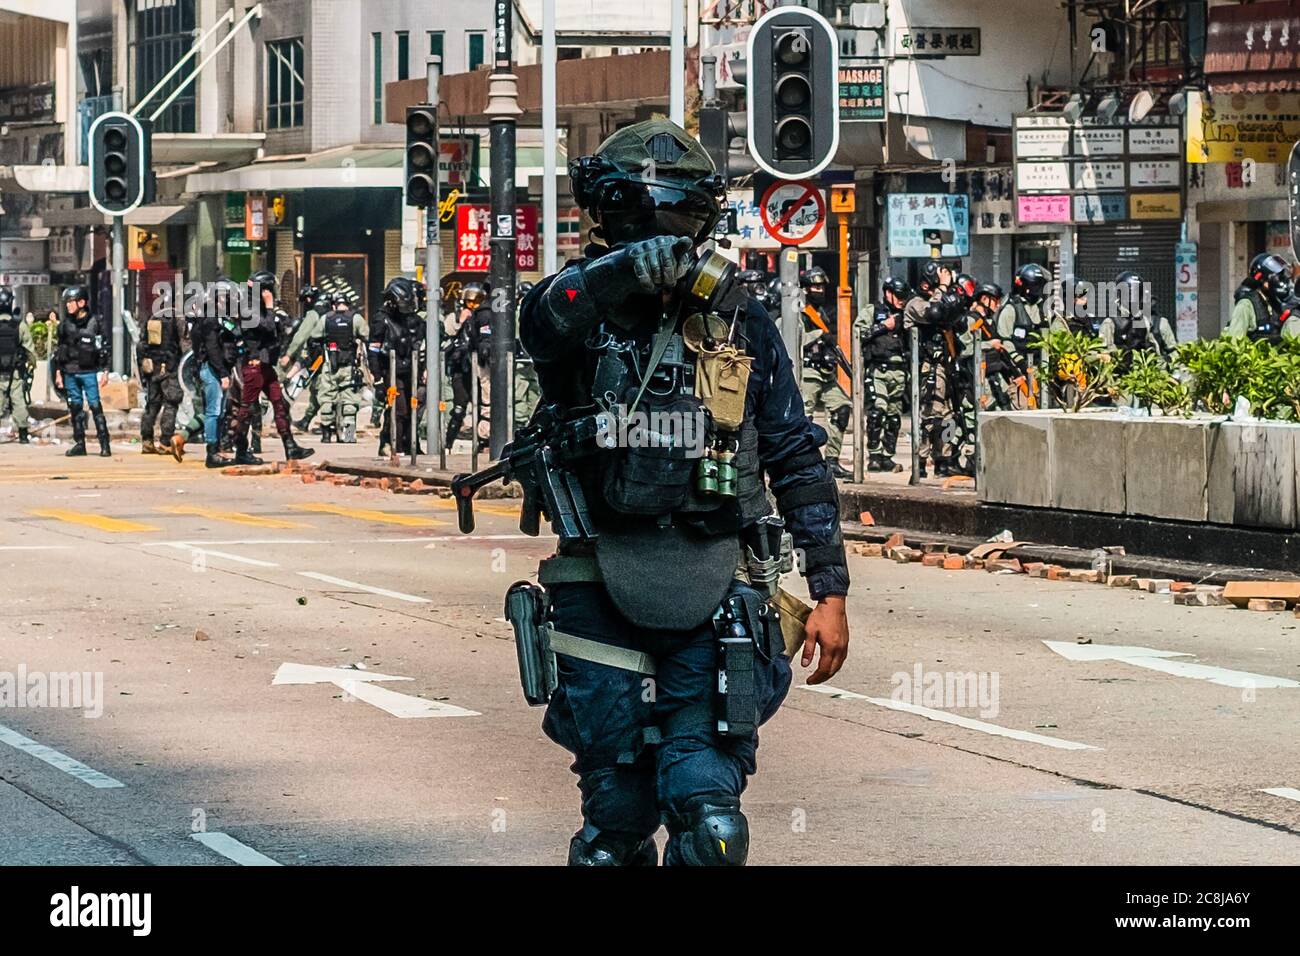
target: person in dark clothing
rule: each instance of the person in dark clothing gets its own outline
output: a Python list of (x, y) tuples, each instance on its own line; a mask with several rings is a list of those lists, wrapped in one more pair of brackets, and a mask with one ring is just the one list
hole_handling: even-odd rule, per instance
[(60, 323), (55, 358), (55, 386), (65, 390), (75, 444), (65, 453), (70, 457), (86, 455), (85, 434), (85, 410), (87, 406), (95, 424), (101, 457), (111, 457), (109, 433), (100, 398), (99, 387), (107, 382), (107, 370), (109, 362), (109, 342), (101, 317), (89, 313), (89, 292), (85, 286), (73, 285), (64, 290), (62, 300), (66, 314)]
[[(377, 402), (381, 393), (392, 398), (386, 405), (379, 444), (379, 456), (384, 456), (391, 446), (392, 416), (397, 415), (398, 453), (410, 447), (411, 408), (410, 383), (413, 361), (419, 361), (424, 380), (425, 360), (425, 320), (417, 311), (418, 303), (416, 283), (411, 279), (399, 276), (391, 280), (384, 290), (382, 304), (369, 325), (368, 362), (374, 380)], [(397, 382), (390, 381), (390, 354), (396, 354)], [(422, 405), (424, 388), (417, 390), (417, 405)]]
[[(171, 454), (176, 424), (176, 414), (184, 396), (179, 377), (183, 341), (186, 332), (184, 315), (172, 305), (171, 285), (162, 285), (151, 315), (143, 324), (142, 339), (138, 347), (138, 362), (142, 383), (146, 392), (146, 402), (141, 422), (142, 454)], [(155, 443), (155, 424), (158, 428), (159, 445)]]

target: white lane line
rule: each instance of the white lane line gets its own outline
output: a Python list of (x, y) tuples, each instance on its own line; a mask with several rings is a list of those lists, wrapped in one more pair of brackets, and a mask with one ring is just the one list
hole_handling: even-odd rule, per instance
[(464, 717), (481, 716), (477, 712), (439, 701), (433, 701), (401, 693), (356, 679), (333, 682), (349, 695), (374, 706), (398, 718), (450, 717)]
[[(528, 539), (539, 540), (537, 537), (519, 533), (503, 534), (489, 535), (473, 534), (473, 538), (479, 540), (523, 540)], [(465, 540), (471, 536), (460, 534), (458, 535), (446, 535), (430, 536), (419, 539), (408, 539), (412, 541), (439, 542)]]
[(1294, 801), (1300, 802), (1300, 789), (1288, 787), (1279, 787), (1275, 788), (1265, 788), (1260, 791), (1265, 793)]
[(203, 832), (191, 834), (191, 838), (242, 866), (283, 866), (276, 861), (223, 832)]
[(799, 685), (802, 689), (844, 699), (863, 700), (874, 705), (909, 713), (929, 719), (989, 734), (1066, 750), (1099, 750), (1103, 748), (1030, 732), (1006, 728), (963, 716), (886, 698), (875, 698), (820, 684), (816, 685)]
[(322, 540), (310, 539), (240, 539), (238, 540), (184, 540), (141, 542), (146, 547), (190, 547), (227, 546), (250, 545), (254, 546), (289, 545), (311, 545), (335, 543)]
[(1110, 660), (1172, 675), (1208, 681), (1218, 685), (1243, 689), (1300, 688), (1300, 682), (1290, 679), (1230, 669), (1170, 658), (1194, 656), (1187, 652), (1177, 652), (1134, 646), (1119, 646), (1100, 644), (1082, 645), (1072, 642), (1043, 640), (1047, 647), (1068, 660), (1093, 662)]
[(39, 743), (8, 727), (0, 724), (0, 743), (5, 743), (97, 789), (122, 788), (125, 784), (84, 764), (77, 760), (47, 746)]
[(377, 672), (284, 662), (280, 666), (273, 677), (272, 686), (297, 684), (336, 683), (340, 681), (405, 681), (413, 678), (388, 675)]
[(205, 557), (213, 557), (258, 567), (273, 568), (279, 567), (278, 563), (250, 558), (225, 552), (178, 543), (170, 546), (179, 550), (189, 551), (193, 554), (199, 554)]
[(358, 590), (411, 603), (431, 603), (428, 598), (403, 593), (375, 587), (317, 572), (299, 571), (298, 575), (352, 590)]
[(13, 545), (9, 546), (0, 546), (0, 551), (42, 551), (65, 550), (69, 550), (73, 547), (69, 545)]

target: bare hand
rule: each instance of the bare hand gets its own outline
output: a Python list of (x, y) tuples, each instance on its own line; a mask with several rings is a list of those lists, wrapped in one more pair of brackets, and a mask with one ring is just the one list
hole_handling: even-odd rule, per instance
[(806, 635), (800, 665), (806, 668), (811, 665), (814, 657), (814, 648), (820, 646), (820, 656), (816, 670), (807, 679), (808, 684), (822, 683), (834, 676), (841, 668), (847, 656), (849, 638), (845, 599), (843, 595), (828, 595), (820, 601), (810, 614), (805, 625)]
[(290, 356), (286, 355), (281, 358), (279, 363), (281, 367), (285, 368), (289, 367), (290, 361), (291, 361)]
[(230, 381), (229, 377), (223, 377), (220, 381), (220, 386), (223, 391), (228, 390), (230, 386)]
[(102, 388), (106, 385), (108, 381), (108, 377), (107, 373), (100, 372), (97, 377), (97, 381), (98, 385)]
[(59, 390), (63, 389), (63, 378), (60, 372), (56, 371), (54, 379), (55, 385)]

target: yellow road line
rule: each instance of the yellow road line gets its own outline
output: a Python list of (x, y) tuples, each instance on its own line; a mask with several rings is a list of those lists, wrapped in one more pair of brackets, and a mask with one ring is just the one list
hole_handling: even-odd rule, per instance
[[(475, 513), (483, 513), (508, 517), (518, 517), (521, 510), (521, 505), (506, 505), (492, 504), (476, 500), (474, 504)], [(456, 506), (455, 501), (449, 498), (445, 499), (427, 495), (429, 506), (443, 510), (454, 510)]]
[(113, 518), (93, 513), (62, 509), (37, 509), (29, 512), (33, 515), (89, 527), (104, 531), (118, 533), (150, 532), (162, 530), (155, 526), (137, 522)]
[[(99, 483), (164, 482), (173, 481), (193, 481), (203, 477), (198, 474), (164, 475), (107, 475), (85, 474), (58, 475), (56, 480), (65, 481), (72, 484)], [(33, 483), (39, 481), (53, 481), (56, 477), (49, 474), (25, 476), (0, 475), (0, 484)]]
[(309, 503), (289, 505), (295, 510), (337, 515), (367, 521), (414, 527), (431, 527), (444, 525), (447, 523), (435, 519), (406, 514), (367, 509), (360, 509), (325, 503)]
[(206, 518), (211, 520), (229, 522), (237, 524), (279, 529), (296, 529), (310, 526), (301, 522), (234, 511), (227, 511), (197, 506), (169, 506), (156, 509), (161, 512), (179, 515), (188, 515)]

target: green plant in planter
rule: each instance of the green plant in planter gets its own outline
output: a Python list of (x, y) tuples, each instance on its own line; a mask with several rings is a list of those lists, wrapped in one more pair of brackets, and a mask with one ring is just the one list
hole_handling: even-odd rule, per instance
[(1231, 414), (1238, 396), (1249, 400), (1252, 413), (1260, 417), (1270, 417), (1282, 399), (1281, 382), (1285, 374), (1286, 359), (1282, 358), (1281, 352), (1263, 341), (1253, 342), (1243, 337), (1224, 337), (1213, 340), (1201, 340), (1185, 343), (1179, 349), (1179, 358), (1193, 376), (1192, 393), (1213, 414)]
[(1189, 416), (1193, 406), (1193, 397), (1190, 385), (1178, 377), (1173, 369), (1154, 352), (1143, 350), (1133, 353), (1129, 370), (1119, 377), (1117, 384), (1122, 393), (1133, 398), (1144, 408), (1158, 408), (1168, 415)]
[(29, 327), (33, 342), (33, 346), (39, 358), (43, 360), (50, 358), (50, 350), (51, 330), (46, 320), (36, 319), (31, 322)]
[(1110, 393), (1115, 370), (1114, 364), (1101, 339), (1084, 333), (1060, 329), (1036, 335), (1028, 343), (1029, 348), (1047, 352), (1047, 372), (1052, 393), (1057, 403), (1068, 411), (1075, 412), (1087, 407), (1101, 397)]

